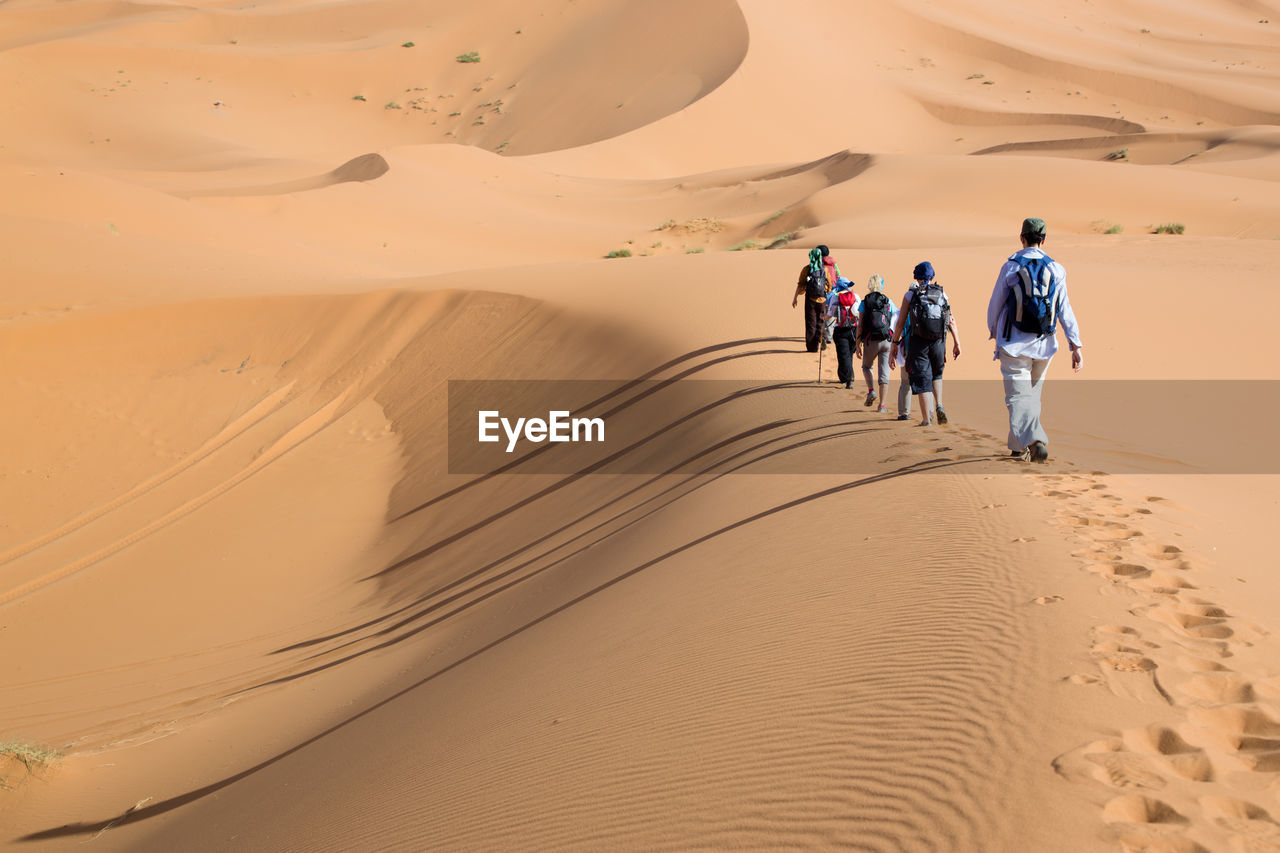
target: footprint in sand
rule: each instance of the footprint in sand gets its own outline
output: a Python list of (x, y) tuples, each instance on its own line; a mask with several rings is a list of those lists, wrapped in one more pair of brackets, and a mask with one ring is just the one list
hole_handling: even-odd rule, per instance
[(1112, 799), (1103, 807), (1103, 817), (1125, 850), (1171, 853), (1208, 853), (1204, 847), (1185, 836), (1184, 831), (1189, 824), (1189, 820), (1165, 801), (1139, 794), (1126, 794)]
[(1178, 686), (1178, 691), (1191, 698), (1217, 705), (1251, 703), (1255, 701), (1256, 695), (1253, 685), (1249, 680), (1237, 674), (1229, 672), (1202, 672), (1194, 675)]
[(1257, 850), (1280, 849), (1280, 826), (1266, 809), (1247, 801), (1223, 796), (1206, 796), (1200, 798), (1199, 803), (1204, 814), (1220, 826), (1240, 835), (1238, 849), (1253, 851)]
[(1152, 593), (1167, 595), (1176, 595), (1183, 591), (1192, 591), (1198, 588), (1182, 578), (1162, 570), (1151, 570), (1141, 583), (1135, 585), (1139, 588)]
[(1117, 562), (1104, 562), (1091, 564), (1085, 567), (1090, 571), (1104, 575), (1114, 580), (1127, 579), (1140, 579), (1149, 577), (1152, 573), (1146, 567), (1136, 564)]
[(1040, 605), (1045, 605), (1063, 601), (1063, 597), (1059, 595), (1051, 595), (1047, 596), (1040, 596), (1034, 599), (1033, 598), (1033, 603)]
[(1257, 705), (1225, 705), (1212, 708), (1191, 708), (1187, 716), (1207, 737), (1215, 746), (1237, 759), (1244, 768), (1257, 772), (1268, 773), (1280, 772), (1280, 722)]
[(1117, 739), (1105, 739), (1090, 743), (1057, 757), (1052, 762), (1052, 766), (1057, 774), (1071, 781), (1094, 780), (1115, 788), (1142, 788), (1158, 790), (1167, 785), (1167, 780), (1154, 770), (1147, 759), (1124, 751), (1123, 743)]
[(1113, 823), (1183, 825), (1189, 821), (1171, 806), (1161, 800), (1138, 794), (1124, 794), (1109, 801), (1103, 809), (1104, 820)]
[(1114, 643), (1103, 642), (1096, 645), (1090, 654), (1097, 663), (1110, 689), (1116, 695), (1149, 704), (1167, 705), (1173, 702), (1159, 682), (1156, 662), (1133, 648)]
[(1188, 672), (1229, 672), (1228, 668), (1219, 662), (1197, 657), (1187, 656), (1180, 656), (1177, 661), (1179, 667)]
[(1203, 749), (1188, 742), (1178, 730), (1166, 726), (1155, 725), (1126, 731), (1123, 736), (1124, 743), (1133, 752), (1162, 758), (1172, 773), (1178, 777), (1192, 781), (1206, 782), (1214, 780), (1214, 769), (1209, 756)]
[[(1227, 640), (1235, 636), (1235, 631), (1226, 624), (1227, 620), (1221, 617), (1202, 615), (1185, 607), (1175, 609), (1162, 605), (1154, 607), (1147, 611), (1147, 617), (1174, 630), (1174, 632), (1193, 639)], [(1215, 608), (1203, 608), (1213, 612), (1222, 612)]]

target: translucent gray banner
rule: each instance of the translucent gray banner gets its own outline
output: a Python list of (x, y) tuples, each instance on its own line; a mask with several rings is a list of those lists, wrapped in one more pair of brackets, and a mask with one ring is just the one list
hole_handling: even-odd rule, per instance
[[(999, 381), (947, 380), (942, 397), (950, 422), (944, 426), (920, 427), (917, 401), (908, 420), (898, 420), (896, 376), (883, 414), (866, 405), (866, 386), (859, 380), (851, 391), (832, 383), (722, 380), (565, 381), (453, 380), (449, 381), (448, 456), (450, 474), (875, 474), (915, 466), (921, 471), (992, 474), (1026, 472), (1028, 465), (1009, 456), (1003, 384)], [(1280, 381), (1113, 381), (1072, 379), (1046, 383), (1042, 419), (1050, 439), (1050, 468), (1076, 466), (1113, 473), (1176, 474), (1280, 474), (1280, 457), (1270, 444), (1275, 416), (1280, 410)], [(1214, 402), (1239, 401), (1230, 413)]]

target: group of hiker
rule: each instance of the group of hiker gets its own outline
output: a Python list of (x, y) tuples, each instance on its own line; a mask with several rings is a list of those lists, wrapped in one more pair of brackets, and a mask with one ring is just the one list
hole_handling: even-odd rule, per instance
[[(897, 305), (884, 292), (884, 279), (879, 273), (869, 277), (865, 296), (859, 298), (850, 279), (843, 276), (828, 247), (821, 244), (810, 251), (808, 263), (801, 269), (792, 303), (795, 308), (803, 296), (806, 350), (812, 354), (832, 343), (836, 351), (838, 380), (849, 390), (854, 384), (854, 359), (859, 358), (867, 390), (864, 404), (886, 414), (888, 390), (893, 370), (902, 372), (897, 398), (897, 420), (909, 420), (913, 396), (918, 398), (922, 426), (949, 423), (942, 396), (948, 332), (952, 339), (951, 357), (961, 357), (958, 327), (946, 292), (937, 281), (930, 261), (915, 264), (910, 285)], [(1012, 456), (1044, 463), (1048, 458), (1048, 438), (1040, 422), (1043, 379), (1058, 346), (1055, 330), (1060, 322), (1071, 351), (1073, 370), (1084, 367), (1078, 325), (1067, 294), (1065, 269), (1042, 250), (1048, 232), (1043, 218), (1025, 218), (1019, 236), (1022, 247), (1002, 264), (988, 305), (987, 324), (990, 337), (996, 344), (994, 359), (1000, 362), (1009, 421), (1008, 447)]]

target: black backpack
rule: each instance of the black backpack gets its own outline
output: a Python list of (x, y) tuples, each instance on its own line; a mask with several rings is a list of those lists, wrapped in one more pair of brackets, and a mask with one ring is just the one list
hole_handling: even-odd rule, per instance
[(825, 273), (825, 269), (822, 273), (815, 274), (811, 266), (806, 273), (806, 297), (811, 300), (816, 300), (824, 298), (827, 292), (827, 279)]
[(949, 307), (942, 287), (936, 283), (920, 284), (915, 291), (910, 305), (911, 335), (930, 342), (942, 339), (945, 335), (947, 329), (949, 316)]
[(866, 295), (863, 301), (863, 335), (865, 340), (878, 341), (889, 339), (892, 335), (891, 312), (891, 300), (881, 292), (873, 291)]

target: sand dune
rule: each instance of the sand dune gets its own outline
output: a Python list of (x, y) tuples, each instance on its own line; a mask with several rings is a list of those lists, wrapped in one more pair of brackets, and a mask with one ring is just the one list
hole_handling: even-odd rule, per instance
[[(774, 846), (892, 850), (1270, 850), (1280, 843), (1280, 689), (1268, 522), (1279, 495), (1269, 427), (1279, 406), (1267, 319), (1279, 309), (1280, 205), (1275, 196), (1280, 8), (1269, 2), (1067, 4), (1035, 16), (1007, 3), (664, 2), (266, 2), (253, 5), (10, 0), (0, 4), (0, 258), (0, 391), (9, 406), (0, 437), (0, 845), (23, 850), (671, 849)], [(896, 297), (917, 261), (931, 258), (954, 303), (966, 352), (948, 367), (950, 427), (925, 431), (877, 413), (836, 383), (832, 353), (804, 354), (791, 293), (809, 247), (826, 242), (859, 291), (874, 271)], [(1050, 222), (1049, 252), (1066, 265), (1088, 359), (1079, 377), (1055, 362), (1047, 395), (1054, 459), (1042, 470), (1008, 459), (996, 369), (982, 323), (993, 278), (1027, 214)], [(457, 445), (475, 427), (449, 418), (468, 380), (545, 409), (549, 393), (614, 424), (616, 444), (567, 460), (553, 448), (473, 459)]]

